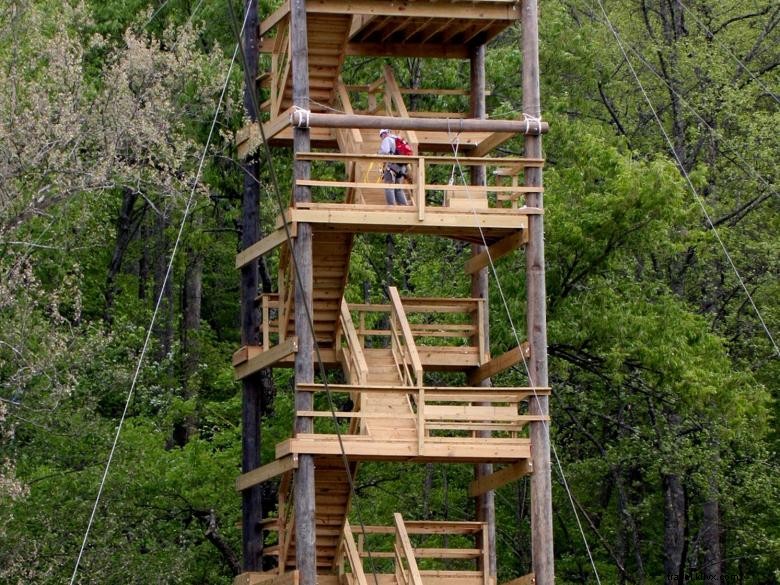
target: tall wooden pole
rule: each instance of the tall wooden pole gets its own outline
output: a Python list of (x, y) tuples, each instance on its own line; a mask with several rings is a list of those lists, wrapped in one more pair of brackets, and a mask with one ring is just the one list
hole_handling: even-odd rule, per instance
[[(312, 393), (297, 391), (298, 384), (314, 382), (313, 351), (314, 347), (313, 320), (313, 277), (312, 232), (310, 223), (299, 223), (294, 250), (294, 256), (300, 281), (295, 281), (295, 328), (298, 339), (298, 350), (295, 361), (295, 405), (297, 410), (313, 410)], [(315, 500), (314, 460), (312, 455), (300, 455), (294, 486), (296, 561), (301, 585), (316, 585)], [(290, 0), (290, 24), (293, 90), (293, 105), (309, 110), (309, 78), (306, 6), (305, 0)], [(293, 133), (294, 152), (308, 152), (310, 148), (310, 132), (308, 128), (295, 127)], [(294, 178), (299, 179), (310, 179), (310, 162), (296, 160), (294, 164)], [(313, 420), (309, 417), (297, 417), (295, 421), (295, 433), (313, 433)], [(312, 201), (309, 187), (296, 186), (294, 192), (295, 202)]]
[[(485, 45), (479, 45), (471, 48), (470, 60), (471, 86), (471, 117), (475, 119), (486, 119), (485, 80)], [(487, 523), (487, 542), (479, 542), (482, 547), (487, 546), (489, 553), (489, 567), (479, 567), (495, 579), (497, 573), (496, 550), (495, 497), (493, 490), (476, 497), (476, 520)], [(485, 332), (482, 341), (486, 355), (490, 351), (489, 318), (489, 292), (488, 271), (486, 267), (472, 274), (471, 279), (471, 297), (484, 299), (484, 310), (481, 316), (477, 314), (476, 319), (482, 318), (481, 330)], [(484, 166), (476, 166), (471, 168), (471, 184), (481, 186), (486, 185), (486, 170)], [(475, 466), (475, 474), (477, 478), (489, 475), (493, 472), (493, 465), (489, 463), (480, 463)], [(485, 250), (485, 246), (473, 244), (471, 248), (472, 258)], [(489, 378), (481, 381), (480, 386), (489, 387), (493, 384)], [(489, 437), (491, 433), (487, 431), (480, 431), (479, 436)]]
[[(243, 379), (242, 412), (242, 471), (246, 473), (260, 466), (261, 437), (260, 432), (261, 391), (262, 387), (260, 373)], [(253, 571), (261, 569), (262, 535), (260, 524), (262, 517), (261, 489), (259, 485), (242, 491), (242, 546), (243, 570)], [(245, 249), (260, 239), (259, 212), (259, 184), (256, 179), (259, 174), (259, 164), (256, 156), (251, 156), (242, 163), (243, 181), (241, 248)], [(248, 14), (244, 31), (243, 46), (245, 65), (244, 107), (251, 121), (257, 121), (256, 100), (253, 94), (257, 77), (258, 45), (257, 33), (258, 27), (257, 0), (246, 0), (245, 10)], [(241, 329), (242, 345), (258, 345), (259, 319), (255, 304), (258, 288), (258, 259), (241, 269)]]
[[(554, 585), (554, 571), (551, 484), (550, 443), (549, 425), (544, 422), (533, 422), (530, 426), (532, 451), (533, 473), (531, 477), (531, 516), (533, 571), (538, 585)], [(545, 269), (543, 215), (537, 215), (529, 219), (529, 240), (526, 250), (527, 292), (527, 335), (531, 350), (529, 363), (530, 381), (532, 385), (544, 387), (548, 384)], [(537, 0), (523, 0), (522, 25), (522, 72), (523, 112), (535, 117), (541, 117), (538, 24), (538, 11)], [(542, 158), (542, 136), (525, 135), (525, 157)], [(540, 396), (529, 399), (529, 413), (547, 415), (549, 411), (548, 396)], [(541, 168), (524, 168), (525, 185), (541, 187), (543, 179)], [(527, 206), (543, 207), (543, 198), (541, 192), (527, 195)]]

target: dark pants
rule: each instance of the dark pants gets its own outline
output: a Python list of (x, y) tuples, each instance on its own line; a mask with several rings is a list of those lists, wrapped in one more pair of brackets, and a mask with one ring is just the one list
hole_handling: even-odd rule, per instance
[[(402, 178), (407, 172), (407, 165), (402, 165), (394, 163), (387, 163), (384, 168), (383, 181), (388, 184), (400, 184)], [(405, 206), (409, 204), (403, 190), (399, 188), (393, 188), (389, 189), (385, 189), (386, 205), (401, 205)]]

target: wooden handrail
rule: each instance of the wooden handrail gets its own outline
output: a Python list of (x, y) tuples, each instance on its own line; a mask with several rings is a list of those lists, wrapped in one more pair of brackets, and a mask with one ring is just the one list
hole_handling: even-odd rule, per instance
[(396, 530), (396, 565), (397, 571), (404, 573), (403, 568), (403, 561), (405, 558), (408, 568), (408, 578), (406, 581), (408, 585), (422, 585), (422, 578), (418, 569), (414, 550), (405, 527), (402, 516), (398, 513), (394, 513), (394, 519)]
[(344, 527), (342, 533), (342, 544), (345, 550), (347, 559), (349, 562), (351, 570), (357, 581), (357, 585), (368, 585), (366, 577), (363, 569), (361, 557), (359, 552), (348, 520), (345, 519)]
[(415, 376), (415, 386), (422, 387), (423, 381), (423, 369), (414, 339), (398, 291), (396, 287), (389, 287), (389, 292), (392, 309), (401, 329), (401, 334), (405, 347), (410, 359), (412, 368)]
[(350, 352), (350, 357), (352, 361), (357, 379), (358, 384), (362, 385), (367, 383), (368, 368), (362, 346), (357, 334), (348, 305), (342, 297), (340, 309), (340, 322), (342, 330), (345, 334)]

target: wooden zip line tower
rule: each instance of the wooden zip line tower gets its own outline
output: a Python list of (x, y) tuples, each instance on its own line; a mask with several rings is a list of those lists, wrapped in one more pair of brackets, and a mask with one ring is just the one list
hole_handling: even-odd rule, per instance
[[(513, 585), (554, 583), (544, 273), (541, 135), (547, 128), (540, 120), (537, 0), (288, 0), (260, 23), (250, 1), (244, 43), (247, 81), (264, 91), (259, 113), (248, 96), (244, 102), (251, 121), (236, 137), (245, 172), (244, 229), (236, 266), (242, 273), (242, 347), (232, 356), (236, 375), (244, 384), (244, 471), (236, 483), (243, 496), (244, 571), (235, 581), (242, 585), (496, 585), (494, 489), (530, 473), (533, 572), (514, 581)], [(391, 286), (385, 304), (353, 304), (344, 299), (355, 235), (368, 232), (445, 237), (472, 244), (472, 256), (464, 267), (472, 282), (470, 298), (403, 297)], [(350, 481), (364, 461), (473, 464), (476, 479), (466, 488), (477, 504), (475, 522), (416, 521), (395, 513), (389, 526), (352, 526), (349, 521), (351, 498)], [(527, 268), (527, 342), (496, 357), (490, 356), (487, 266), (523, 246)], [(401, 88), (389, 66), (377, 71), (376, 81), (364, 86), (347, 86), (340, 76), (344, 65), (353, 55), (469, 59), (472, 86), (463, 91)], [(485, 44), (518, 21), (523, 31), (523, 119), (488, 120), (485, 111)], [(295, 417), (291, 436), (275, 446), (275, 459), (260, 466), (259, 379), (273, 368), (295, 368)], [(294, 175), (289, 206), (279, 215), (272, 232), (259, 237), (258, 152), (263, 134), (271, 147), (293, 147)], [(410, 165), (409, 207), (387, 206), (376, 172), (388, 158), (378, 155), (378, 128), (398, 129), (413, 147), (414, 155), (391, 159)], [(412, 93), (470, 95), (470, 112), (409, 112), (404, 97)], [(490, 377), (525, 360), (531, 377), (529, 387), (492, 387)], [(258, 260), (269, 254), (279, 254), (277, 292), (258, 293)], [(457, 164), (472, 171), (470, 185), (436, 184), (433, 168)], [(350, 399), (353, 410), (337, 414), (315, 408), (315, 397), (329, 393)], [(524, 157), (491, 157), (492, 150), (517, 134), (525, 134)], [(426, 372), (463, 372), (465, 386), (430, 386)], [(278, 480), (277, 509), (260, 510), (260, 485)], [(327, 384), (319, 376), (318, 359), (328, 371), (341, 370), (345, 384)], [(469, 546), (429, 546), (431, 536), (458, 535), (452, 542), (471, 542)], [(270, 54), (270, 69), (257, 74), (259, 54)], [(445, 559), (459, 559), (470, 568), (450, 571)], [(368, 558), (385, 560), (378, 573), (365, 563)], [(276, 534), (275, 545), (262, 546), (267, 534)], [(453, 156), (453, 136), (458, 135), (458, 157)], [(340, 177), (318, 170), (340, 168)], [(366, 539), (385, 542), (370, 550)]]

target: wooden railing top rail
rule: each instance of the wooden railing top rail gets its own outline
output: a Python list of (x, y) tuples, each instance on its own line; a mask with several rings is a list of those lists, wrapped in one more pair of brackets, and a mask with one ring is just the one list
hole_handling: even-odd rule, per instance
[[(468, 400), (481, 401), (511, 401), (522, 395), (521, 400), (525, 400), (528, 395), (532, 396), (536, 394), (540, 396), (550, 395), (551, 387), (481, 387), (477, 386), (461, 387), (423, 386), (424, 391), (431, 400), (464, 401)], [(380, 385), (328, 384), (326, 389), (325, 384), (313, 383), (300, 383), (296, 385), (296, 390), (304, 392), (320, 392), (329, 391), (339, 393), (364, 392), (397, 393), (408, 394), (411, 388), (402, 386)]]
[(341, 326), (346, 336), (348, 347), (355, 362), (357, 379), (360, 384), (366, 384), (368, 372), (368, 367), (359, 337), (358, 336), (346, 301), (342, 298), (340, 309)]
[[(423, 535), (446, 534), (453, 535), (476, 534), (481, 532), (485, 523), (481, 522), (459, 522), (437, 521), (412, 521), (408, 520), (404, 521), (408, 535)], [(391, 534), (395, 532), (394, 526), (370, 525), (362, 526), (360, 532), (368, 534)]]
[(404, 343), (408, 352), (415, 375), (417, 386), (421, 387), (423, 383), (423, 370), (421, 362), (411, 330), (404, 309), (400, 296), (396, 287), (389, 287), (389, 293), (392, 307), (401, 328)]
[[(439, 155), (421, 156), (410, 156), (350, 153), (306, 152), (299, 152), (295, 154), (296, 160), (311, 161), (325, 161), (364, 162), (381, 162), (391, 160), (395, 162), (412, 163), (418, 162), (422, 159), (426, 164), (437, 165), (451, 165), (456, 162), (456, 158), (452, 156)], [(458, 158), (457, 162), (463, 166), (530, 167), (544, 167), (545, 159), (520, 157), (474, 157), (464, 156)]]
[[(452, 88), (415, 88), (399, 87), (400, 93), (404, 95), (428, 95), (451, 96), (470, 96), (470, 89)], [(345, 87), (348, 91), (358, 93), (369, 93), (376, 92), (378, 87), (366, 84), (362, 85), (353, 84), (345, 85)], [(485, 95), (491, 95), (492, 92), (486, 90)]]
[(363, 569), (361, 555), (358, 550), (349, 521), (345, 519), (344, 527), (342, 533), (342, 542), (346, 552), (347, 558), (358, 585), (368, 585), (366, 577)]
[(423, 585), (422, 578), (419, 571), (416, 560), (416, 552), (411, 543), (402, 516), (398, 513), (394, 513), (394, 519), (396, 530), (397, 538), (401, 548), (400, 552), (402, 552), (407, 562), (409, 571), (411, 585)]
[[(484, 303), (484, 299), (474, 298), (419, 297), (401, 297), (401, 301), (407, 314), (412, 313), (472, 313), (478, 310), (478, 304)], [(393, 309), (391, 304), (382, 304), (348, 303), (348, 311), (377, 312), (389, 312)], [(274, 304), (279, 302), (279, 293), (263, 293), (258, 295), (256, 300), (268, 299), (270, 308), (279, 308)]]

